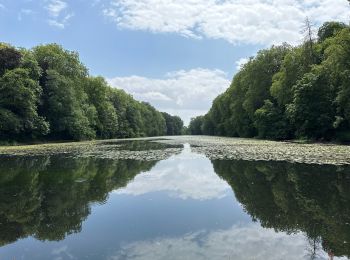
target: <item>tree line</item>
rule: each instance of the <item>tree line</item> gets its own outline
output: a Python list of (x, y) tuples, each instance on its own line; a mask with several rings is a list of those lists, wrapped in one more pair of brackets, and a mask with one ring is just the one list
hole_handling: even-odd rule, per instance
[(5, 43), (0, 43), (0, 142), (22, 141), (51, 140), (82, 140), (98, 138), (102, 139), (170, 135), (177, 135), (181, 134), (183, 123), (179, 117), (160, 112), (148, 103), (136, 101), (133, 97), (122, 90), (110, 87), (103, 77), (93, 77), (89, 75), (88, 70), (81, 62), (77, 53), (63, 49), (60, 45), (55, 44), (41, 45), (31, 49), (17, 48)]
[(210, 135), (244, 137), (255, 137), (280, 140), (287, 139), (329, 140), (350, 141), (350, 27), (344, 23), (334, 22), (326, 22), (318, 30), (317, 37), (313, 37), (313, 31), (308, 20), (306, 26), (306, 37), (303, 43), (297, 46), (286, 44), (259, 51), (255, 57), (251, 57), (247, 63), (241, 67), (240, 71), (235, 75), (229, 88), (215, 99), (210, 110), (206, 115), (197, 117), (192, 119), (189, 126), (189, 132), (194, 135), (203, 134)]

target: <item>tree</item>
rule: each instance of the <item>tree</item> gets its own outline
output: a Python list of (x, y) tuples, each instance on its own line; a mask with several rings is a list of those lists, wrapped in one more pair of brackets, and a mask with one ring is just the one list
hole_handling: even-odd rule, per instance
[(340, 141), (350, 141), (350, 124), (349, 103), (350, 93), (349, 89), (350, 63), (350, 52), (349, 48), (350, 40), (350, 28), (346, 27), (340, 31), (333, 37), (328, 39), (322, 43), (324, 60), (322, 64), (329, 77), (329, 82), (328, 84), (333, 86), (335, 92), (335, 98), (334, 102), (336, 106), (336, 114), (333, 125), (336, 132), (334, 137)]
[[(164, 135), (166, 132), (166, 123), (164, 118), (161, 113), (148, 103), (144, 102), (141, 102), (141, 110), (140, 110), (143, 123), (142, 129), (143, 131), (144, 136), (157, 136)], [(152, 124), (148, 123), (152, 121)]]
[[(61, 45), (53, 44), (41, 45), (29, 50), (15, 48), (7, 44), (0, 43), (0, 120), (1, 141), (28, 140), (42, 139), (81, 140), (99, 138), (131, 137), (164, 135), (167, 131), (167, 126), (163, 115), (148, 103), (139, 102), (123, 91), (110, 87), (102, 77), (90, 77), (87, 68), (81, 63), (78, 53), (63, 49)], [(169, 115), (168, 122), (169, 134), (181, 134), (183, 123), (179, 117)]]
[(347, 25), (343, 23), (339, 22), (326, 22), (319, 28), (318, 33), (318, 41), (321, 42), (329, 38), (336, 36), (336, 34), (342, 30), (347, 27)]
[(188, 128), (191, 135), (202, 135), (203, 133), (202, 129), (203, 121), (203, 116), (197, 116), (199, 117), (191, 118), (191, 120), (189, 126), (189, 128)]
[(0, 127), (1, 139), (9, 141), (16, 140), (29, 140), (37, 137), (46, 135), (49, 131), (49, 125), (44, 118), (38, 115), (37, 108), (40, 101), (42, 90), (38, 82), (41, 72), (40, 68), (32, 55), (28, 52), (24, 50), (18, 50), (6, 44), (0, 44)]
[(118, 127), (118, 119), (117, 115), (116, 110), (109, 99), (110, 89), (106, 82), (102, 77), (98, 77), (94, 78), (89, 76), (86, 80), (84, 87), (87, 94), (89, 103), (96, 109), (97, 116), (94, 121), (96, 133), (98, 137), (103, 138), (110, 138), (115, 137)]
[(311, 23), (311, 22), (308, 17), (305, 19), (305, 23), (304, 28), (303, 30), (305, 35), (304, 37), (304, 41), (303, 45), (304, 49), (304, 55), (306, 63), (306, 65), (310, 66), (316, 62), (316, 57), (314, 47), (314, 40), (315, 42), (313, 26)]
[(302, 49), (297, 47), (290, 50), (286, 55), (283, 60), (280, 70), (273, 75), (272, 82), (270, 89), (271, 96), (276, 100), (279, 106), (283, 109), (287, 104), (291, 103), (292, 99), (293, 91), (292, 89), (296, 82), (301, 79), (304, 74), (310, 71), (310, 66), (305, 66), (304, 59), (304, 53)]
[(163, 112), (162, 113), (166, 123), (166, 134), (169, 135), (181, 135), (183, 127), (183, 122), (180, 117), (176, 116), (171, 116), (170, 114)]
[(348, 88), (349, 84), (350, 52), (350, 27), (342, 23), (329, 22), (320, 27), (318, 34), (319, 39), (315, 42), (311, 22), (307, 19), (305, 23), (305, 39), (303, 44), (293, 47), (285, 44), (260, 51), (246, 63), (234, 77), (229, 88), (215, 99), (208, 113), (199, 120), (193, 122), (190, 128), (197, 128), (194, 132), (198, 132), (198, 123), (201, 122), (201, 130), (204, 134), (246, 137), (256, 137), (274, 139), (296, 138), (350, 140), (349, 100), (350, 96)]
[(81, 140), (86, 139), (90, 139), (95, 137), (95, 133), (86, 114), (93, 113), (90, 109), (84, 109), (84, 108), (75, 90), (76, 84), (74, 80), (64, 77), (54, 70), (47, 70), (46, 73), (43, 101), (41, 107), (41, 112), (47, 119), (50, 122), (51, 130), (50, 136), (53, 138)]
[[(66, 50), (63, 49), (61, 45), (55, 44), (48, 44), (46, 45), (40, 45), (33, 48), (33, 53), (37, 61), (42, 69), (44, 73), (48, 70), (54, 70), (58, 73), (66, 77), (71, 78), (82, 78), (88, 76), (88, 70), (80, 61), (78, 53)], [(42, 80), (45, 81), (45, 75), (43, 75)]]
[(139, 108), (140, 104), (129, 95), (122, 90), (115, 89), (111, 89), (109, 95), (111, 102), (115, 109), (118, 116), (118, 120), (117, 137), (125, 138), (130, 137), (138, 137), (141, 135), (142, 121), (140, 110)]
[(287, 111), (292, 123), (294, 124), (297, 130), (296, 136), (300, 138), (307, 138), (320, 139), (322, 138), (329, 139), (332, 133), (333, 127), (333, 118), (335, 118), (334, 94), (334, 92), (328, 84), (328, 80), (325, 72), (324, 72), (322, 67), (318, 67), (311, 72), (304, 75), (304, 77), (295, 85), (293, 90), (294, 94), (292, 103), (288, 106)]
[(288, 120), (284, 116), (284, 114), (278, 106), (274, 104), (269, 100), (265, 100), (264, 105), (255, 112), (255, 118), (254, 122), (256, 127), (258, 131), (258, 138), (276, 139), (280, 140), (287, 139), (291, 137), (291, 131), (289, 128), (289, 124)]
[(243, 69), (246, 75), (243, 79), (241, 83), (245, 85), (244, 88), (246, 89), (245, 98), (243, 103), (243, 107), (247, 112), (250, 118), (253, 119), (255, 111), (259, 108), (264, 104), (264, 100), (270, 98), (270, 89), (272, 82), (273, 75), (279, 71), (285, 56), (288, 52), (291, 46), (285, 45), (281, 46), (274, 46), (268, 50), (259, 51), (257, 57), (246, 64)]
[(46, 135), (49, 130), (49, 124), (45, 121), (43, 117), (39, 116), (37, 112), (37, 107), (42, 90), (37, 81), (30, 78), (28, 71), (22, 68), (17, 68), (12, 70), (8, 70), (0, 79), (0, 131), (2, 138), (19, 140), (27, 140), (42, 135)]
[(91, 121), (95, 118), (94, 114), (96, 113), (95, 108), (88, 103), (88, 97), (84, 90), (83, 85), (84, 80), (87, 75), (87, 69), (81, 63), (77, 53), (67, 51), (57, 44), (51, 44), (47, 45), (42, 45), (34, 48), (33, 53), (41, 68), (43, 73), (40, 79), (40, 83), (43, 89), (43, 100), (39, 108), (39, 114), (48, 119), (51, 126), (51, 130), (50, 137), (56, 139), (60, 138), (67, 139), (81, 140), (94, 138), (96, 134), (93, 126), (95, 122)]
[(20, 52), (14, 48), (9, 45), (2, 43), (0, 43), (0, 76), (2, 76), (6, 71), (7, 70), (11, 70), (15, 68), (19, 67), (21, 60), (22, 56)]

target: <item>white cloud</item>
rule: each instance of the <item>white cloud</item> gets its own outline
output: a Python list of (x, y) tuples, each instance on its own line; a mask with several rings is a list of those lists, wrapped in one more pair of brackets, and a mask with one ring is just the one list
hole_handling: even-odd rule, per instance
[(244, 66), (242, 65), (245, 65), (249, 60), (249, 58), (242, 58), (237, 61), (236, 62), (236, 69), (239, 70)]
[[(282, 259), (290, 260), (303, 259), (310, 259), (310, 255), (308, 251), (311, 247), (302, 233), (294, 234), (289, 235), (283, 232), (278, 233), (271, 229), (264, 229), (258, 224), (252, 224), (246, 226), (236, 225), (226, 230), (219, 230), (208, 232), (203, 230), (198, 232), (185, 234), (183, 237), (160, 238), (152, 240), (136, 242), (125, 245), (122, 249), (114, 255), (109, 257), (108, 260), (119, 259), (131, 259), (135, 260), (150, 259), (156, 260), (161, 259), (244, 259), (269, 259), (273, 260)], [(317, 259), (328, 259), (327, 254), (322, 250), (317, 251)]]
[(153, 192), (163, 191), (168, 193), (172, 197), (183, 199), (208, 200), (222, 198), (231, 193), (231, 187), (223, 180), (217, 176), (210, 161), (205, 156), (194, 153), (192, 153), (189, 145), (185, 145), (185, 147), (181, 154), (172, 157), (164, 161), (159, 162), (151, 171), (139, 174), (124, 188), (115, 191), (116, 194), (125, 194), (137, 196)]
[(54, 248), (51, 253), (54, 258), (54, 260), (71, 259), (78, 259), (72, 255), (69, 250), (67, 245), (64, 245), (58, 248)]
[(57, 21), (58, 20), (50, 20), (52, 19), (48, 20), (49, 25), (56, 27), (60, 29), (64, 29), (65, 25), (65, 24), (62, 23)]
[(159, 92), (155, 92), (151, 91), (152, 92), (146, 92), (148, 93), (141, 94), (144, 100), (163, 101), (171, 101), (171, 98), (170, 98), (164, 94)]
[(177, 33), (187, 37), (199, 38), (203, 37), (226, 40), (232, 43), (241, 43), (266, 44), (286, 42), (296, 43), (302, 38), (300, 31), (306, 17), (308, 17), (317, 24), (330, 20), (349, 21), (350, 6), (346, 0), (263, 0), (190, 0), (186, 1), (168, 0), (111, 0), (109, 6), (103, 10), (104, 15), (108, 17), (120, 27), (137, 30), (145, 30), (157, 33)]
[(51, 0), (47, 6), (46, 7), (46, 8), (49, 12), (50, 16), (54, 17), (58, 17), (64, 9), (65, 10), (68, 6), (69, 5), (65, 2), (60, 0)]
[(74, 14), (68, 11), (68, 5), (66, 2), (59, 0), (49, 0), (48, 3), (45, 7), (49, 14), (50, 19), (49, 17), (48, 21), (49, 25), (56, 27), (60, 29), (64, 29), (66, 25), (67, 25), (69, 21), (74, 15)]
[(72, 14), (67, 14), (67, 15), (63, 17), (63, 18), (59, 20), (57, 19), (49, 19), (48, 21), (49, 25), (54, 26), (61, 29), (64, 29), (66, 25), (67, 25), (69, 20), (75, 15)]
[(149, 78), (137, 76), (123, 77), (116, 77), (108, 80), (109, 84), (114, 87), (120, 88), (133, 95), (136, 99), (149, 102), (159, 110), (179, 115), (188, 123), (190, 118), (204, 113), (210, 108), (212, 100), (219, 94), (228, 88), (230, 82), (224, 72), (220, 70), (213, 70), (199, 68), (186, 71), (182, 70), (169, 73), (162, 79)]

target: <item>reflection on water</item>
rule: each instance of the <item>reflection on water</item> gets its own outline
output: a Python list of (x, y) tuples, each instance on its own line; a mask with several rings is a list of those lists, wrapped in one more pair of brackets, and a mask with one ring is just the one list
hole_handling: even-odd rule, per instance
[(62, 240), (69, 234), (81, 231), (82, 223), (90, 213), (89, 203), (98, 202), (103, 203), (107, 198), (110, 191), (123, 187), (140, 172), (150, 170), (156, 162), (122, 161), (83, 159), (76, 159), (60, 157), (25, 158), (2, 158), (0, 166), (0, 245), (5, 245), (30, 235), (40, 240)]
[(214, 161), (213, 165), (217, 174), (229, 183), (235, 193), (235, 197), (242, 203), (246, 212), (251, 215), (253, 220), (258, 220), (263, 227), (272, 228), (279, 232), (294, 233), (301, 231), (305, 233), (310, 244), (311, 255), (317, 255), (318, 242), (320, 242), (323, 249), (331, 255), (343, 256), (350, 256), (350, 167), (345, 167), (295, 164), (268, 162), (220, 161)]
[[(350, 256), (350, 167), (323, 166), (270, 162), (226, 161), (210, 161), (203, 155), (192, 153), (189, 145), (185, 145), (181, 153), (159, 162), (86, 158), (75, 158), (65, 155), (30, 157), (0, 157), (0, 259), (180, 259), (325, 259)], [(114, 149), (130, 149), (135, 150), (164, 149), (164, 146), (143, 141), (115, 145)], [(109, 142), (104, 145), (114, 146)]]
[(149, 241), (142, 241), (126, 245), (112, 257), (109, 259), (170, 259), (185, 259), (280, 259), (302, 259), (308, 255), (305, 252), (305, 241), (303, 236), (299, 234), (289, 236), (283, 233), (277, 233), (270, 229), (266, 230), (257, 225), (248, 224), (244, 226), (239, 225), (235, 225), (227, 229), (212, 231), (209, 232), (205, 230), (189, 233), (179, 237), (164, 238), (160, 238)]
[(227, 192), (230, 188), (225, 181), (219, 178), (214, 172), (212, 164), (205, 156), (197, 154), (191, 152), (189, 145), (185, 144), (182, 153), (160, 162), (152, 169), (151, 174), (147, 172), (140, 174), (126, 187), (118, 190), (117, 194), (142, 195), (152, 192), (163, 191), (167, 192), (169, 196), (185, 199), (204, 200), (219, 199), (227, 195)]

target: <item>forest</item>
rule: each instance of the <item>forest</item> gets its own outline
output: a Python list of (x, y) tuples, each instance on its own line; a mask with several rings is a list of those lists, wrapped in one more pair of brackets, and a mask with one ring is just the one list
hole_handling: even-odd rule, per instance
[(208, 135), (242, 137), (255, 137), (265, 139), (285, 140), (292, 139), (348, 142), (350, 137), (350, 27), (344, 23), (334, 22), (326, 22), (319, 28), (316, 36), (310, 23), (307, 19), (305, 29), (305, 38), (302, 44), (295, 46), (284, 44), (259, 51), (255, 57), (251, 57), (247, 63), (242, 66), (239, 72), (235, 75), (229, 88), (215, 99), (210, 110), (207, 114), (192, 119), (188, 130), (190, 134), (197, 135), (203, 134)]
[(77, 53), (63, 49), (60, 45), (55, 44), (41, 45), (31, 49), (17, 48), (5, 43), (0, 43), (0, 142), (5, 143), (56, 140), (81, 140), (138, 137), (168, 135), (180, 135), (184, 124), (179, 117), (160, 112), (148, 103), (136, 101), (132, 96), (119, 89), (110, 87), (104, 78), (90, 76), (87, 69), (81, 62)]

